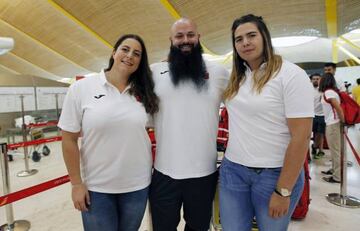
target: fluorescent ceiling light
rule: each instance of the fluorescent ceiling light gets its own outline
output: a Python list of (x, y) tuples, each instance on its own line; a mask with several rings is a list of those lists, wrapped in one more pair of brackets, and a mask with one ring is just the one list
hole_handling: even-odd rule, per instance
[(4, 37), (0, 37), (0, 55), (2, 55), (8, 52), (13, 49), (14, 45), (14, 41), (13, 38)]
[(314, 40), (318, 39), (318, 37), (312, 36), (290, 36), (286, 37), (272, 38), (272, 43), (274, 47), (288, 47), (295, 46), (310, 42)]

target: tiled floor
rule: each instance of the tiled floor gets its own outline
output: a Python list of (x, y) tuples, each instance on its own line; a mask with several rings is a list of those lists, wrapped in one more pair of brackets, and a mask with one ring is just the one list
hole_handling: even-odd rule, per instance
[[(322, 175), (319, 171), (328, 169), (331, 164), (328, 151), (326, 155), (323, 159), (314, 161), (310, 164), (311, 178), (311, 199), (310, 209), (306, 219), (299, 221), (292, 221), (289, 228), (290, 231), (313, 231), (323, 230), (329, 231), (358, 230), (360, 225), (360, 208), (356, 209), (344, 208), (336, 206), (326, 201), (325, 197), (326, 193), (340, 192), (340, 185), (327, 183), (321, 180)], [(31, 222), (31, 230), (36, 231), (50, 231), (54, 230), (78, 231), (82, 230), (80, 213), (73, 209), (70, 197), (70, 188), (69, 183), (27, 198), (14, 203), (13, 206), (15, 219), (24, 219)], [(15, 156), (15, 160), (9, 163), (10, 171), (11, 191), (15, 191), (29, 187), (67, 174), (65, 168), (62, 158), (60, 143), (56, 142), (48, 144), (51, 150), (51, 155), (42, 158), (40, 162), (29, 161), (31, 169), (37, 169), (40, 171), (35, 175), (21, 178), (16, 176), (16, 173), (24, 169), (24, 161), (21, 155)], [(348, 148), (348, 159), (354, 162), (354, 166), (348, 169), (348, 184), (347, 193), (360, 199), (360, 168), (357, 164)], [(360, 129), (349, 129), (349, 135), (358, 151), (360, 151)], [(149, 216), (146, 212), (140, 231), (151, 230), (149, 226)], [(6, 223), (5, 208), (0, 206), (0, 225)], [(184, 222), (179, 223), (179, 230), (183, 230)], [(0, 195), (2, 195), (2, 184), (0, 187)]]

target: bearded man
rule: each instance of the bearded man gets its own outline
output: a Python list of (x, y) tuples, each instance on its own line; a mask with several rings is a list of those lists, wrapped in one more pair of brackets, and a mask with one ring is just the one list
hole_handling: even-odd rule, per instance
[(155, 91), (160, 99), (159, 111), (154, 117), (154, 125), (157, 144), (155, 161), (149, 198), (154, 231), (176, 231), (180, 218), (180, 210), (183, 205), (183, 211), (186, 231), (204, 231), (209, 229), (213, 200), (218, 177), (216, 166), (217, 155), (216, 144), (219, 114), (219, 109), (223, 92), (227, 84), (229, 74), (226, 70), (218, 65), (204, 60), (203, 57), (196, 25), (191, 19), (181, 18), (172, 25), (170, 38), (171, 46), (167, 62), (156, 63), (151, 66), (155, 85)]

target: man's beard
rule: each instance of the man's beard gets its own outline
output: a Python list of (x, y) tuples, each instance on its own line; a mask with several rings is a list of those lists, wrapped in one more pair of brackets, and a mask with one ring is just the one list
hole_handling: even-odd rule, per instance
[[(193, 46), (192, 50), (188, 53), (183, 53), (178, 47), (171, 45), (170, 50), (168, 57), (169, 66), (171, 79), (174, 85), (177, 86), (182, 82), (185, 82), (189, 80), (193, 82), (198, 90), (202, 90), (206, 83), (207, 73), (205, 63), (202, 56), (203, 51), (199, 43), (197, 45)], [(184, 45), (191, 45), (189, 44), (181, 44)]]
[(313, 83), (313, 87), (316, 88), (320, 85), (317, 83)]

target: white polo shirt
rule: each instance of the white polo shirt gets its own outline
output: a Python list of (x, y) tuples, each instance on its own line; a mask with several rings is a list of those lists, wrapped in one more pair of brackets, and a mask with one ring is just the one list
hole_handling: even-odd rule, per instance
[(324, 116), (321, 100), (322, 96), (322, 95), (321, 91), (320, 93), (318, 87), (317, 87), (315, 88), (314, 89), (314, 111), (316, 116)]
[(152, 164), (150, 141), (145, 128), (148, 119), (143, 105), (133, 96), (129, 95), (127, 89), (122, 93), (107, 81), (103, 71), (96, 76), (85, 78), (76, 82), (70, 87), (64, 102), (60, 120), (58, 125), (62, 130), (72, 132), (82, 132), (81, 147), (81, 157), (82, 177), (89, 190), (98, 192), (111, 193), (121, 193), (134, 191), (142, 189), (146, 187), (150, 184)]
[[(321, 103), (323, 108), (325, 120), (326, 125), (331, 125), (340, 122), (340, 120), (338, 115), (335, 109), (332, 108), (331, 104), (327, 103), (324, 98), (325, 97), (321, 97)], [(326, 97), (327, 101), (328, 100), (332, 98), (336, 99), (340, 105), (340, 98), (338, 94), (334, 90), (328, 89), (330, 90), (327, 90), (323, 93)]]
[(155, 63), (151, 66), (155, 83), (155, 91), (160, 99), (159, 111), (154, 118), (155, 132), (157, 144), (155, 163), (155, 168), (162, 173), (176, 179), (182, 179), (200, 177), (210, 175), (216, 171), (216, 161), (217, 157), (216, 142), (218, 126), (219, 110), (222, 94), (227, 84), (229, 74), (225, 69), (214, 63), (206, 62), (206, 66), (210, 77), (206, 80), (208, 87), (199, 91), (191, 81), (183, 82), (176, 87), (172, 83), (167, 62)]
[[(233, 162), (250, 167), (279, 167), (283, 166), (283, 161), (290, 139), (290, 134), (287, 122), (287, 118), (301, 118), (314, 116), (314, 104), (313, 87), (308, 78), (307, 74), (299, 67), (283, 59), (282, 67), (276, 77), (268, 81), (259, 95), (252, 90), (253, 83), (252, 76), (253, 74), (248, 67), (246, 71), (246, 79), (235, 97), (225, 103), (229, 116), (229, 140), (227, 149), (225, 154), (226, 158)], [(264, 68), (266, 64), (264, 64), (259, 68)]]

